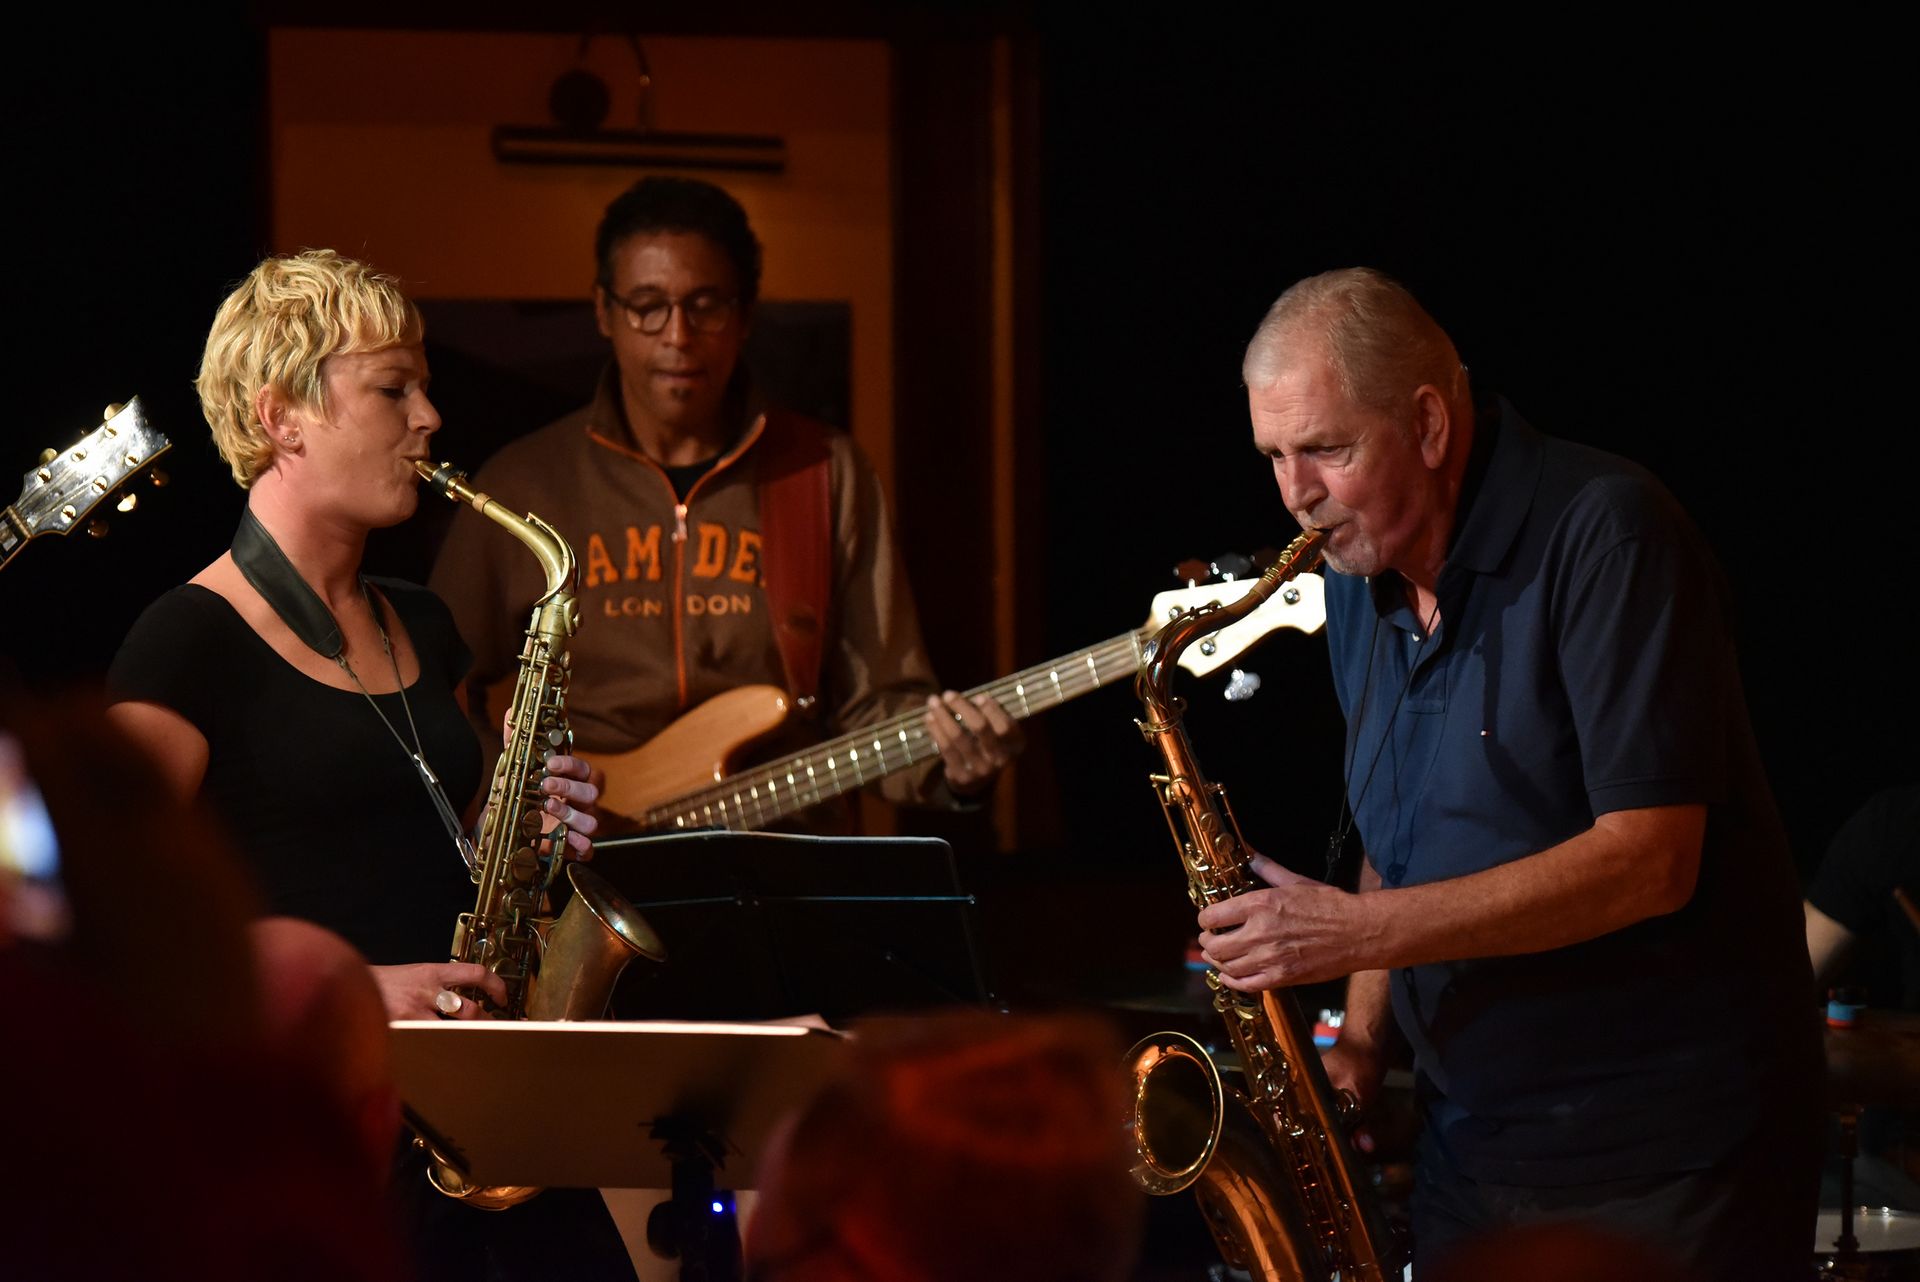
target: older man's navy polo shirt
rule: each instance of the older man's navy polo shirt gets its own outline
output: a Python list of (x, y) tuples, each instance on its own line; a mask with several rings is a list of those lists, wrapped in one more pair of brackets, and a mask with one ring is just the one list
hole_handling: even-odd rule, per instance
[(1393, 974), (1393, 1009), (1414, 1050), (1433, 1128), (1459, 1167), (1477, 1180), (1553, 1186), (1706, 1166), (1753, 1128), (1772, 1091), (1804, 1089), (1814, 1053), (1810, 984), (1792, 864), (1750, 733), (1719, 574), (1700, 536), (1674, 500), (1646, 471), (1618, 458), (1538, 434), (1503, 402), (1482, 412), (1466, 490), (1438, 590), (1439, 627), (1428, 637), (1393, 573), (1369, 581), (1330, 574), (1327, 597), (1335, 685), (1348, 719), (1348, 792), (1369, 858), (1389, 889), (1459, 877), (1540, 852), (1591, 827), (1597, 814), (1633, 808), (1705, 802), (1710, 818), (1697, 892), (1681, 911), (1551, 952), (1408, 967)]

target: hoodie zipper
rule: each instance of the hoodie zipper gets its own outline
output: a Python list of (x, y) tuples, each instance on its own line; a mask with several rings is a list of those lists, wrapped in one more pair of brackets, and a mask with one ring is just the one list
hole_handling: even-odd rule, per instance
[(731, 467), (752, 447), (764, 430), (765, 416), (761, 413), (754, 421), (734, 449), (715, 461), (714, 465), (695, 482), (683, 499), (678, 496), (664, 468), (649, 456), (593, 432), (594, 438), (618, 452), (638, 460), (652, 469), (675, 498), (673, 506), (675, 524), (671, 539), (673, 547), (673, 585), (670, 610), (677, 692), (677, 711), (685, 712), (689, 701), (683, 625), (685, 552), (689, 539), (689, 515), (692, 502), (711, 478)]

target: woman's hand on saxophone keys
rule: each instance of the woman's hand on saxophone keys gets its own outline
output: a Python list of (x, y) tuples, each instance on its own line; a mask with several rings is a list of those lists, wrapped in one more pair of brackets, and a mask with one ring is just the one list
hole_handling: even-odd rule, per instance
[(591, 837), (598, 827), (597, 803), (604, 774), (583, 759), (567, 755), (555, 755), (545, 762), (547, 776), (540, 786), (547, 795), (543, 807), (543, 830), (549, 830), (556, 824), (566, 824), (568, 828), (567, 843), (569, 858), (584, 861), (592, 858)]
[(1248, 867), (1271, 888), (1247, 892), (1202, 908), (1198, 918), (1202, 931), (1199, 940), (1205, 960), (1219, 972), (1223, 985), (1236, 990), (1254, 992), (1346, 977), (1359, 967), (1352, 954), (1355, 932), (1353, 909), (1357, 896), (1287, 869), (1264, 856), (1253, 855)]
[[(557, 754), (543, 761), (546, 776), (539, 785), (546, 796), (541, 808), (543, 833), (549, 832), (558, 824), (567, 824), (566, 856), (570, 859), (584, 861), (592, 859), (591, 838), (599, 825), (597, 802), (605, 779), (604, 772), (583, 759), (566, 754)], [(517, 712), (510, 707), (501, 718), (502, 741), (512, 741)]]
[[(476, 963), (450, 962), (369, 966), (390, 1020), (443, 1018), (476, 1019), (488, 1017), (487, 1005), (503, 1005), (508, 998), (504, 980)], [(480, 990), (488, 1000), (484, 1004), (455, 990)]]

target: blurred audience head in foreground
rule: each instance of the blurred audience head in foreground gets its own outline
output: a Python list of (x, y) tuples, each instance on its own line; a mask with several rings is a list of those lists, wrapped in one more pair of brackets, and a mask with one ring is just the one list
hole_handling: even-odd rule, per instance
[(992, 1277), (1002, 1282), (1114, 1282), (1127, 1276), (1137, 1251), (1143, 1195), (1130, 1180), (1123, 1127), (1127, 1096), (1119, 1047), (1108, 1027), (1092, 1019), (1011, 1017), (971, 1012), (863, 1024), (846, 1071), (785, 1126), (762, 1163), (759, 1204), (748, 1227), (747, 1262), (751, 1282), (942, 1282)]
[[(37, 1083), (34, 1107), (19, 1111), (10, 1133), (10, 1156), (34, 1176), (12, 1209), (24, 1231), (9, 1244), (9, 1258), (28, 1277), (128, 1276), (158, 1278), (390, 1279), (405, 1275), (380, 1190), (400, 1120), (388, 1059), (384, 1010), (363, 959), (337, 935), (289, 918), (255, 920), (256, 899), (223, 834), (195, 808), (181, 804), (149, 761), (109, 723), (98, 699), (18, 695), (0, 707), (0, 980), (33, 1038), (22, 1046)], [(71, 1231), (73, 1208), (94, 1201), (105, 1211), (86, 1232)], [(115, 1192), (132, 1175), (138, 1195)]]

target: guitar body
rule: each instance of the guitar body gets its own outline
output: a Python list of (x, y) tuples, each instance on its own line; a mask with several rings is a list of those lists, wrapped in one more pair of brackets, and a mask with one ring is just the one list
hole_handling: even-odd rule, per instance
[(688, 711), (640, 747), (618, 754), (579, 754), (604, 771), (607, 779), (600, 800), (600, 812), (615, 830), (630, 829), (650, 809), (712, 785), (735, 771), (740, 754), (784, 726), (791, 706), (787, 692), (769, 685), (750, 685), (723, 692)]

